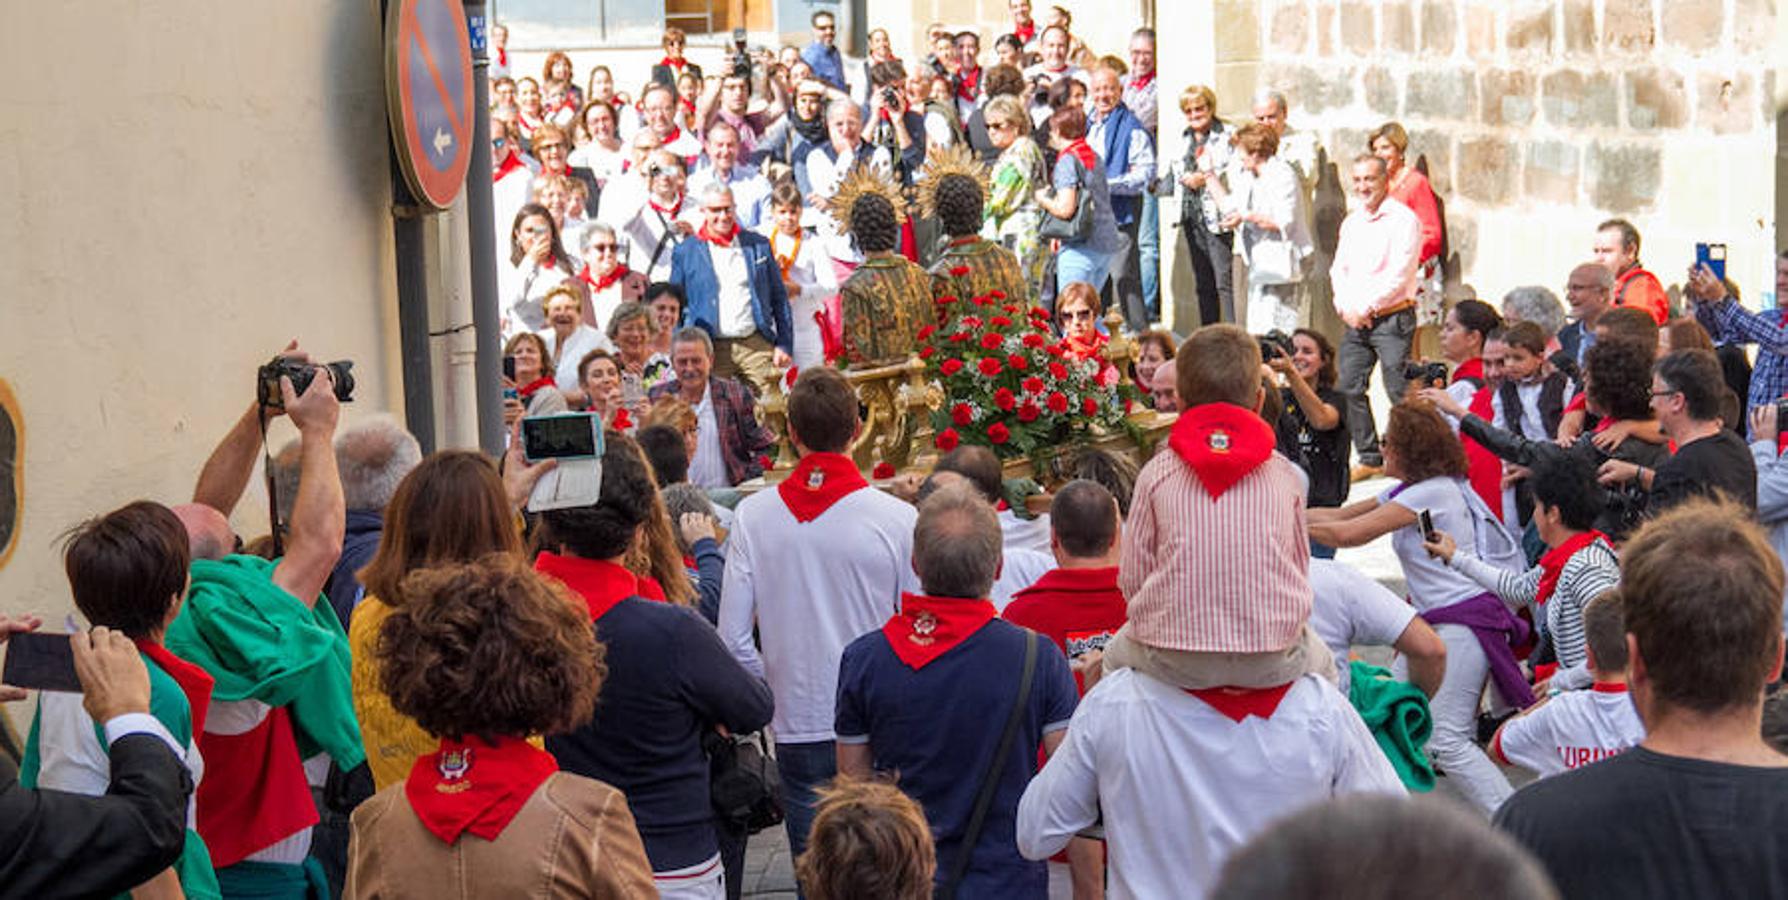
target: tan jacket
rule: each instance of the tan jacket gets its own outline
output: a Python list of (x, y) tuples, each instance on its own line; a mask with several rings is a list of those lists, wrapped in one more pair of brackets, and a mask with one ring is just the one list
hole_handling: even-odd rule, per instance
[(558, 898), (657, 898), (651, 869), (623, 793), (602, 782), (562, 772), (552, 775), (527, 802), (495, 842), (468, 833), (449, 846), (428, 831), (410, 808), (401, 782), (379, 792), (353, 812), (345, 898), (421, 898), (427, 900), (503, 897)]

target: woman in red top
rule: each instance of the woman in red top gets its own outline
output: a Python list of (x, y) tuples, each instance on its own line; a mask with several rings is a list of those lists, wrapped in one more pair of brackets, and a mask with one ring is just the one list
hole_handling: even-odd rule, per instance
[(1406, 130), (1395, 121), (1383, 124), (1371, 133), (1368, 150), (1386, 163), (1389, 195), (1411, 209), (1421, 223), (1422, 239), (1419, 255), (1420, 263), (1417, 288), (1418, 322), (1423, 325), (1439, 325), (1443, 305), (1441, 259), (1444, 229), (1437, 198), (1427, 177), (1406, 161), (1409, 140)]

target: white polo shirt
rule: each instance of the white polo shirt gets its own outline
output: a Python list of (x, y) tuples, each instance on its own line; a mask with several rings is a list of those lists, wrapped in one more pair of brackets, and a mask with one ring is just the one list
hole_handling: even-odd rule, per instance
[(1201, 898), (1212, 888), (1227, 857), (1277, 820), (1312, 803), (1354, 791), (1404, 795), (1405, 789), (1358, 714), (1328, 680), (1308, 673), (1292, 684), (1269, 719), (1250, 715), (1237, 722), (1191, 694), (1127, 668), (1107, 675), (1085, 696), (1070, 723), (1066, 739), (1024, 793), (1017, 810), (1016, 841), (1022, 855), (1040, 860), (1064, 848), (1074, 835), (1103, 816), (1109, 856), (1109, 898)]
[(1499, 761), (1529, 769), (1543, 779), (1613, 756), (1641, 742), (1647, 734), (1626, 690), (1598, 685), (1586, 690), (1570, 691), (1554, 696), (1533, 711), (1507, 723), (1491, 744), (1492, 755)]
[[(747, 669), (766, 678), (776, 699), (772, 726), (779, 743), (833, 741), (838, 667), (844, 648), (859, 635), (878, 629), (897, 611), (902, 591), (920, 591), (912, 565), (912, 538), (918, 512), (913, 506), (871, 487), (846, 495), (812, 521), (798, 522), (774, 488), (758, 492), (739, 503), (728, 539), (726, 566), (717, 628), (724, 644)], [(762, 646), (761, 656), (752, 635), (755, 623)]]
[(1309, 578), (1314, 593), (1309, 626), (1331, 651), (1336, 664), (1339, 688), (1345, 695), (1350, 686), (1349, 654), (1352, 646), (1391, 646), (1398, 640), (1416, 614), (1414, 607), (1377, 582), (1344, 563), (1314, 558), (1310, 561)]

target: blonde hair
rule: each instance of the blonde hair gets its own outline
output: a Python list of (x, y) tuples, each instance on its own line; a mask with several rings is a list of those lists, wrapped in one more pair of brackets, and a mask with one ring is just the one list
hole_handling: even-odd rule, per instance
[(1217, 99), (1215, 93), (1210, 87), (1202, 85), (1191, 85), (1182, 90), (1179, 99), (1179, 106), (1182, 113), (1189, 115), (1191, 108), (1195, 105), (1203, 105), (1214, 114), (1217, 108)]

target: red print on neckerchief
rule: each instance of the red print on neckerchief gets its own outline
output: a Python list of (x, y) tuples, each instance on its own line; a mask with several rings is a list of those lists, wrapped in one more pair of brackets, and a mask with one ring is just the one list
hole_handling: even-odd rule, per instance
[(1169, 445), (1196, 473), (1201, 484), (1214, 499), (1266, 461), (1274, 451), (1276, 441), (1272, 430), (1253, 412), (1228, 403), (1206, 403), (1182, 412), (1169, 437)]
[(810, 453), (802, 458), (787, 478), (778, 485), (778, 493), (798, 522), (806, 523), (817, 518), (839, 500), (851, 493), (868, 485), (855, 463), (847, 456), (835, 453)]
[(1250, 715), (1269, 720), (1294, 683), (1287, 683), (1276, 687), (1257, 689), (1226, 687), (1186, 691), (1237, 724)]
[(1572, 537), (1556, 548), (1550, 550), (1541, 557), (1539, 561), (1542, 573), (1538, 583), (1535, 601), (1535, 606), (1544, 606), (1555, 591), (1563, 569), (1571, 557), (1581, 550), (1599, 539), (1606, 541), (1606, 536), (1599, 531), (1591, 530)]
[(495, 840), (545, 780), (559, 769), (554, 756), (516, 737), (500, 737), (493, 743), (471, 735), (463, 741), (442, 738), (438, 751), (418, 757), (405, 781), (405, 795), (418, 818), (430, 833), (451, 845), (466, 831), (486, 840)]
[(202, 734), (215, 681), (211, 675), (201, 668), (178, 657), (161, 644), (151, 640), (139, 638), (134, 641), (139, 650), (174, 680), (188, 700), (192, 724), (192, 735)]
[(938, 658), (979, 630), (996, 616), (995, 606), (987, 599), (939, 598), (903, 592), (900, 611), (884, 624), (882, 631), (896, 656), (906, 665), (916, 671)]

